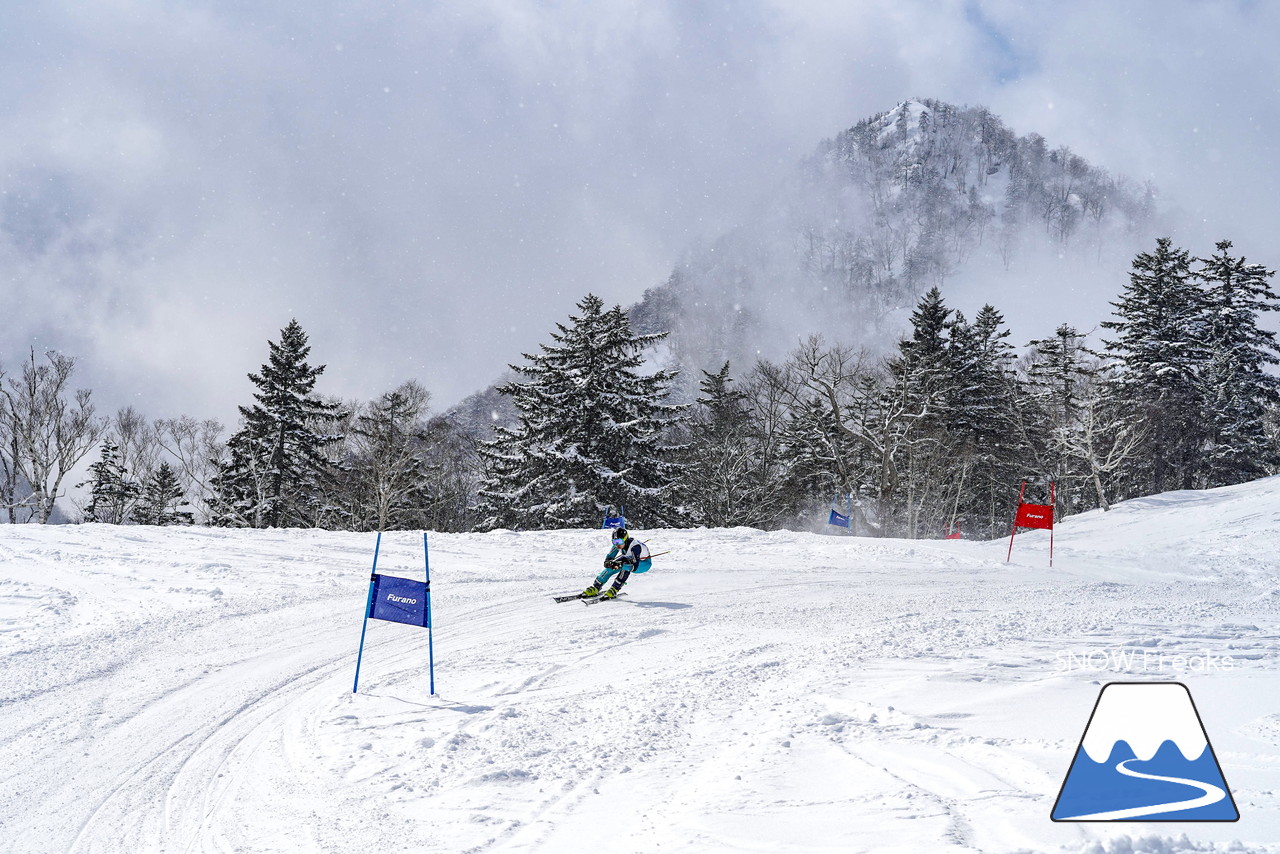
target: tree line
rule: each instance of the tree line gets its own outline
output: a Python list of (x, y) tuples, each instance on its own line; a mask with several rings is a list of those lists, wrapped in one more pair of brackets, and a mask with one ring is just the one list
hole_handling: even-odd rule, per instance
[(1016, 354), (1000, 311), (987, 304), (971, 319), (947, 305), (938, 287), (927, 291), (911, 316), (911, 332), (887, 358), (810, 338), (780, 364), (761, 360), (737, 378), (728, 363), (702, 374), (699, 397), (686, 407), (663, 403), (670, 374), (644, 373), (636, 355), (661, 336), (634, 336), (620, 308), (607, 312), (594, 296), (579, 304), (580, 313), (518, 371), (525, 377), (504, 387), (519, 408), (519, 423), (479, 446), (488, 471), (479, 491), (480, 527), (590, 526), (610, 503), (649, 524), (810, 528), (826, 519), (828, 508), (851, 509), (853, 530), (870, 536), (935, 537), (957, 530), (979, 539), (1006, 534), (1021, 480), (1055, 481), (1058, 512), (1071, 514), (1158, 491), (1223, 486), (1274, 473), (1280, 463), (1277, 428), (1280, 379), (1266, 369), (1280, 361), (1274, 333), (1260, 327), (1259, 316), (1277, 308), (1270, 271), (1233, 254), (1228, 240), (1201, 259), (1161, 238), (1153, 251), (1138, 254), (1099, 351), (1088, 348), (1085, 335), (1065, 323)]
[(250, 377), (254, 402), (241, 407), (238, 428), (228, 436), (221, 422), (184, 417), (149, 421), (130, 406), (109, 417), (97, 414), (89, 390), (70, 390), (76, 360), (52, 351), (41, 362), (33, 352), (19, 374), (0, 373), (0, 501), (10, 523), (52, 521), (56, 499), (66, 497), (68, 475), (97, 449), (70, 517), (73, 521), (155, 525), (194, 524), (239, 527), (312, 527), (366, 531), (402, 528), (463, 530), (469, 527), (477, 474), (473, 444), (449, 419), (430, 413), (430, 392), (411, 380), (369, 402), (346, 402), (317, 395), (315, 385), (326, 366), (309, 364), (310, 345), (301, 325), (293, 319), (269, 345), (268, 361)]
[(956, 530), (981, 539), (1005, 534), (1021, 480), (1056, 481), (1058, 513), (1070, 514), (1165, 490), (1218, 487), (1275, 473), (1280, 466), (1280, 381), (1269, 368), (1280, 363), (1280, 348), (1259, 317), (1278, 308), (1269, 270), (1234, 254), (1229, 240), (1201, 259), (1163, 238), (1137, 258), (1096, 351), (1081, 331), (1064, 324), (1016, 353), (999, 310), (987, 304), (970, 320), (932, 287), (912, 312), (910, 334), (886, 357), (810, 337), (781, 362), (759, 361), (737, 376), (729, 362), (701, 372), (700, 393), (693, 402), (672, 400), (674, 372), (649, 365), (644, 357), (666, 333), (637, 334), (625, 311), (590, 294), (498, 391), (511, 400), (516, 416), (479, 437), (451, 418), (430, 413), (430, 392), (413, 380), (368, 402), (342, 402), (315, 393), (325, 365), (311, 366), (308, 338), (295, 319), (281, 331), (260, 371), (248, 375), (255, 391), (229, 438), (219, 423), (186, 418), (150, 422), (130, 408), (108, 419), (95, 414), (89, 392), (69, 390), (74, 361), (57, 353), (27, 360), (19, 374), (0, 377), (0, 501), (11, 522), (49, 522), (68, 473), (96, 448), (77, 518), (119, 524), (203, 524), (244, 527), (317, 527), (353, 530), (595, 527), (609, 510), (623, 507), (634, 525), (814, 528), (832, 506), (849, 510), (856, 534), (933, 538)]

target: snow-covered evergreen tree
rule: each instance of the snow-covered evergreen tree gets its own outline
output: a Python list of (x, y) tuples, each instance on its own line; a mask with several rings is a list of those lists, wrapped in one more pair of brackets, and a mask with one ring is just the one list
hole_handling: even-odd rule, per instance
[(1267, 435), (1264, 422), (1268, 405), (1280, 402), (1280, 380), (1265, 367), (1280, 363), (1275, 332), (1258, 328), (1258, 314), (1277, 310), (1278, 295), (1271, 290), (1270, 280), (1275, 271), (1231, 255), (1232, 242), (1224, 240), (1216, 244), (1217, 253), (1201, 260), (1194, 276), (1203, 284), (1205, 305), (1204, 333), (1208, 359), (1199, 381), (1209, 428), (1201, 481), (1207, 487), (1228, 485), (1260, 477), (1275, 469), (1278, 451)]
[(193, 523), (193, 513), (182, 508), (186, 506), (184, 497), (185, 491), (177, 474), (167, 461), (162, 461), (142, 485), (134, 512), (134, 520), (140, 524), (165, 526), (165, 525), (188, 524)]
[(667, 434), (686, 406), (665, 403), (675, 371), (642, 372), (644, 351), (667, 334), (636, 334), (621, 306), (606, 310), (601, 299), (590, 293), (578, 304), (579, 314), (570, 318), (570, 325), (560, 324), (537, 355), (524, 354), (529, 364), (511, 368), (528, 381), (507, 383), (498, 389), (512, 398), (520, 415), (515, 428), (495, 427), (495, 438), (480, 445), (488, 474), (480, 490), (479, 527), (544, 528), (598, 526), (606, 507), (626, 506), (628, 517), (649, 526), (680, 523), (685, 515), (674, 503), (674, 483), (678, 470)]
[(322, 400), (313, 394), (315, 382), (325, 369), (324, 365), (313, 367), (306, 361), (310, 351), (307, 336), (295, 318), (282, 331), (279, 343), (269, 341), (269, 359), (258, 374), (247, 375), (257, 388), (254, 405), (240, 407), (241, 427), (227, 442), (228, 456), (213, 481), (220, 509), (214, 521), (224, 525), (259, 527), (312, 525), (322, 501), (322, 486), (331, 475), (331, 464), (323, 450), (341, 437), (328, 431), (342, 417), (340, 405)]
[(921, 375), (927, 372), (930, 384), (940, 388), (947, 372), (947, 331), (950, 325), (953, 312), (946, 305), (939, 288), (933, 286), (920, 300), (911, 316), (912, 336), (899, 344), (900, 356), (899, 363), (902, 368)]
[(886, 493), (885, 510), (893, 513), (890, 529), (910, 538), (944, 530), (951, 503), (944, 493), (943, 484), (954, 484), (960, 473), (947, 438), (947, 428), (955, 401), (953, 366), (949, 349), (949, 331), (955, 329), (951, 310), (946, 306), (939, 289), (934, 286), (921, 299), (911, 317), (912, 337), (899, 343), (899, 354), (888, 361), (890, 380), (883, 409), (899, 413), (886, 427), (894, 434), (885, 437), (884, 445), (894, 448), (892, 477), (883, 487)]
[(718, 373), (703, 372), (699, 396), (689, 422), (690, 436), (680, 480), (680, 493), (692, 523), (715, 527), (742, 525), (765, 526), (775, 522), (784, 505), (783, 485), (771, 467), (746, 393), (735, 387), (726, 361)]
[(110, 438), (102, 443), (99, 460), (89, 466), (90, 479), (77, 485), (83, 487), (88, 486), (90, 499), (83, 509), (84, 521), (120, 524), (132, 521), (131, 514), (141, 492), (141, 486), (133, 480), (121, 460), (120, 449)]
[(1101, 355), (1087, 347), (1084, 336), (1075, 327), (1062, 323), (1050, 338), (1031, 340), (1028, 345), (1032, 349), (1031, 358), (1027, 368), (1027, 382), (1030, 394), (1052, 417), (1055, 425), (1068, 423), (1079, 408), (1082, 389), (1098, 372)]
[(750, 423), (751, 411), (747, 401), (748, 394), (730, 386), (734, 381), (730, 374), (730, 364), (727, 360), (716, 374), (702, 370), (703, 378), (700, 382), (700, 395), (695, 402), (704, 408), (697, 420), (700, 432), (715, 442), (740, 432)]
[(987, 537), (1005, 526), (1011, 491), (1030, 465), (1031, 454), (1026, 431), (1019, 428), (1025, 396), (1013, 367), (1013, 355), (1001, 312), (985, 304), (970, 323), (962, 312), (948, 309), (937, 287), (924, 294), (912, 316), (912, 337), (899, 343), (899, 353), (888, 361), (888, 380), (869, 422), (869, 446), (879, 447), (882, 464), (875, 473), (885, 531), (910, 537), (940, 535), (958, 527), (968, 536)]
[(1194, 487), (1205, 440), (1204, 404), (1199, 375), (1207, 357), (1204, 329), (1205, 297), (1192, 278), (1190, 253), (1173, 246), (1170, 238), (1159, 238), (1155, 251), (1141, 253), (1133, 260), (1130, 281), (1118, 302), (1113, 303), (1116, 319), (1100, 324), (1115, 333), (1115, 338), (1104, 342), (1106, 349), (1118, 364), (1112, 393), (1117, 405), (1137, 411), (1145, 425), (1145, 446), (1128, 471), (1129, 494), (1147, 494)]
[(1082, 408), (1087, 402), (1086, 397), (1093, 393), (1096, 378), (1102, 369), (1101, 356), (1086, 345), (1085, 336), (1069, 324), (1058, 325), (1051, 337), (1030, 341), (1025, 368), (1025, 391), (1028, 405), (1021, 410), (1018, 424), (1035, 456), (1038, 472), (1052, 475), (1056, 480), (1058, 505), (1065, 513), (1080, 512), (1095, 505), (1083, 498), (1085, 485), (1091, 482), (1085, 466), (1068, 452), (1067, 446), (1080, 427)]
[(985, 305), (970, 325), (958, 311), (949, 326), (950, 335), (947, 344), (947, 360), (949, 368), (947, 395), (947, 426), (953, 432), (969, 435), (989, 445), (1002, 442), (1008, 433), (1009, 408), (1012, 404), (1012, 349), (1006, 340), (1011, 333), (1004, 326), (1003, 314), (990, 305)]
[(951, 468), (959, 466), (951, 485), (955, 495), (947, 516), (949, 528), (963, 518), (965, 531), (978, 536), (992, 535), (1007, 516), (1009, 491), (1021, 473), (1027, 459), (1024, 440), (1014, 428), (1015, 414), (1019, 407), (1020, 390), (1012, 366), (1013, 356), (1002, 314), (991, 305), (984, 305), (970, 325), (958, 311), (950, 326), (947, 354), (948, 369), (946, 426)]

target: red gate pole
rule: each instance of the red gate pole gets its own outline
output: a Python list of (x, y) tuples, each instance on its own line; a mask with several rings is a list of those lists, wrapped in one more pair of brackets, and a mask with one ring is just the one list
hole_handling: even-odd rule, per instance
[[(1015, 515), (1006, 562), (1011, 561), (1011, 553), (1014, 537), (1016, 533), (1017, 521), (1017, 512), (1015, 509)], [(1022, 498), (1025, 491), (1026, 480), (1023, 480), (1021, 484), (1018, 501), (1018, 505), (1020, 508), (1022, 502)]]

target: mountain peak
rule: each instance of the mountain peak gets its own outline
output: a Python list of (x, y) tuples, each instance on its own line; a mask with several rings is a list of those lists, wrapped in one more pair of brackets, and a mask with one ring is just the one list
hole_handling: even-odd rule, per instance
[[(649, 289), (630, 315), (638, 333), (671, 332), (660, 357), (665, 365), (682, 369), (683, 393), (694, 397), (700, 369), (717, 369), (729, 360), (739, 376), (759, 359), (780, 360), (809, 335), (875, 352), (888, 352), (904, 331), (911, 308), (928, 289), (946, 284), (949, 305), (976, 311), (984, 301), (1001, 307), (1011, 325), (1022, 319), (1089, 326), (1097, 322), (1076, 287), (1110, 273), (1121, 282), (1138, 241), (1149, 237), (1154, 216), (1151, 190), (1138, 182), (1112, 175), (1062, 147), (1053, 148), (1037, 133), (1019, 137), (985, 106), (958, 106), (930, 98), (911, 98), (821, 141), (780, 187), (760, 187), (762, 205), (736, 228), (709, 244), (690, 248), (665, 282)], [(1110, 288), (1094, 302), (1104, 311)], [(1024, 302), (1024, 318), (1008, 301)]]
[(905, 144), (910, 147), (918, 144), (922, 136), (928, 132), (932, 110), (925, 101), (918, 99), (911, 99), (900, 103), (893, 109), (870, 121), (879, 127), (879, 140), (885, 144)]
[(931, 99), (912, 98), (900, 103), (892, 109), (882, 114), (882, 124), (891, 124), (902, 122), (914, 125), (918, 125), (922, 117), (936, 110), (938, 106), (949, 107), (951, 106)]
[[(728, 359), (746, 369), (759, 357), (777, 359), (809, 335), (873, 350), (886, 350), (901, 333), (903, 318), (922, 293), (949, 280), (981, 281), (985, 292), (1004, 279), (1025, 290), (1027, 278), (1060, 278), (1067, 264), (1098, 266), (1107, 255), (1129, 258), (1134, 237), (1144, 232), (1151, 217), (1150, 197), (1142, 186), (1094, 167), (1064, 147), (1052, 148), (1037, 133), (1019, 137), (985, 107), (956, 106), (936, 99), (913, 98), (859, 122), (820, 144), (783, 187), (772, 193), (757, 214), (710, 246), (691, 250), (664, 285), (650, 289), (632, 317), (642, 331), (671, 331), (670, 350), (689, 378)], [(1001, 304), (1000, 293), (983, 293), (982, 300)], [(1053, 307), (1042, 298), (1038, 309)]]

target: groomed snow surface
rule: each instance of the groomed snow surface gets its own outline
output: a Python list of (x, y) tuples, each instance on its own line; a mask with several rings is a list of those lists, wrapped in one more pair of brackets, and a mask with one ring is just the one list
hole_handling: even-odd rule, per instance
[[(1050, 570), (1045, 531), (1019, 535), (1009, 565), (1004, 542), (916, 542), (742, 530), (640, 531), (658, 557), (652, 572), (632, 578), (625, 600), (588, 607), (548, 599), (586, 586), (610, 545), (599, 530), (430, 536), (438, 697), (429, 697), (425, 630), (370, 621), (359, 695), (351, 693), (374, 538), (368, 534), (86, 526), (0, 527), (0, 852), (614, 852), (1280, 851), (1280, 478), (1227, 489), (1162, 495), (1062, 521)], [(1237, 824), (1054, 824), (1048, 817), (1102, 684), (1112, 681), (1176, 680), (1188, 685), (1242, 817)], [(421, 579), (421, 536), (406, 532), (384, 535), (379, 571)]]

